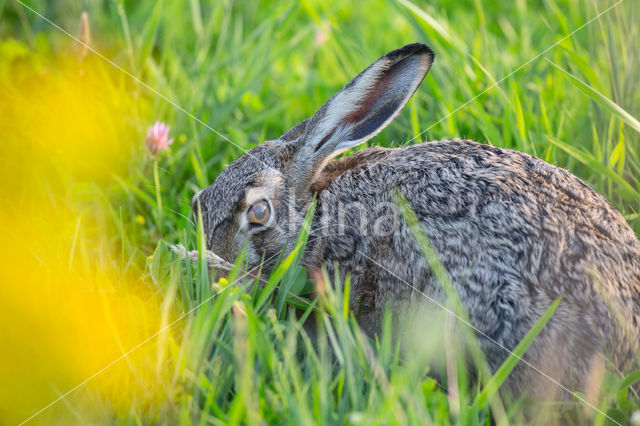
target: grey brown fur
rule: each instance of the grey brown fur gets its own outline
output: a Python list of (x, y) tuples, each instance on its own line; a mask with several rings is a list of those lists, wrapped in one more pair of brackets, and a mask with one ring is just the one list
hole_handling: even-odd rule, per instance
[[(208, 248), (230, 262), (246, 244), (251, 266), (275, 256), (285, 247), (292, 248), (314, 194), (318, 202), (303, 262), (311, 268), (339, 266), (340, 272), (352, 274), (350, 306), (366, 333), (375, 334), (380, 329), (383, 310), (387, 307), (399, 314), (410, 306), (432, 303), (419, 292), (444, 303), (444, 295), (391, 196), (396, 187), (405, 196), (451, 278), (479, 336), (479, 341), (491, 368), (496, 370), (508, 354), (499, 344), (512, 350), (554, 300), (563, 297), (558, 309), (524, 359), (567, 386), (582, 388), (598, 353), (613, 363), (608, 367), (627, 370), (633, 365), (640, 333), (640, 242), (620, 214), (606, 200), (569, 172), (519, 152), (463, 140), (436, 141), (397, 149), (370, 148), (335, 161), (333, 156), (374, 136), (395, 117), (419, 85), (430, 67), (434, 56), (428, 47), (416, 43), (385, 55), (350, 82), (313, 116), (274, 141), (265, 142), (244, 154), (223, 171), (213, 185), (198, 194)], [(518, 365), (508, 384), (515, 393), (527, 390), (539, 394), (551, 385), (530, 367)], [(246, 197), (269, 200), (273, 218), (266, 227), (249, 226), (244, 218), (252, 200)], [(264, 266), (269, 273), (273, 260)]]

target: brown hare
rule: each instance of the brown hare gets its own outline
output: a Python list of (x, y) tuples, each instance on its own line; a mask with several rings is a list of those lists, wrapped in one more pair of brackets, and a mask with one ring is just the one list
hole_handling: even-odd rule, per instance
[[(409, 305), (432, 303), (429, 298), (445, 303), (444, 294), (393, 198), (395, 189), (403, 193), (453, 283), (466, 310), (491, 369), (496, 370), (513, 349), (554, 300), (562, 296), (558, 310), (523, 358), (566, 386), (582, 388), (595, 359), (608, 359), (614, 368), (627, 370), (634, 361), (634, 350), (640, 336), (640, 243), (621, 215), (605, 199), (569, 172), (517, 151), (456, 139), (424, 143), (396, 149), (370, 148), (334, 161), (334, 156), (373, 137), (394, 119), (421, 83), (433, 63), (434, 54), (425, 44), (411, 44), (382, 56), (324, 104), (314, 116), (297, 125), (276, 140), (263, 142), (233, 162), (212, 184), (194, 197), (194, 211), (201, 211), (208, 248), (231, 263), (245, 246), (250, 267), (294, 246), (306, 212), (315, 195), (317, 202), (310, 236), (302, 261), (310, 268), (335, 268), (351, 276), (350, 306), (363, 330), (372, 336), (379, 331), (385, 307), (398, 314)], [(512, 391), (542, 392), (538, 372), (520, 363), (507, 382)], [(271, 259), (262, 266), (267, 274), (275, 263)]]

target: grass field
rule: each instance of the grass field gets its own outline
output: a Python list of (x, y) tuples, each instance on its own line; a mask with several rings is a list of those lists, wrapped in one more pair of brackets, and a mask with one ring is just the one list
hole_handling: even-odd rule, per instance
[[(459, 136), (526, 152), (574, 172), (616, 206), (636, 232), (640, 232), (640, 3), (634, 0), (448, 1), (223, 1), (0, 0), (0, 399), (0, 424), (32, 423), (219, 424), (223, 423), (470, 424), (553, 422), (612, 424), (640, 417), (640, 398), (628, 389), (639, 373), (624, 378), (606, 377), (599, 394), (581, 396), (557, 409), (554, 404), (526, 417), (524, 403), (505, 404), (494, 391), (509, 370), (471, 382), (459, 359), (451, 361), (456, 384), (428, 369), (426, 358), (403, 359), (388, 330), (375, 341), (362, 336), (345, 306), (343, 285), (328, 286), (312, 307), (306, 305), (312, 283), (293, 257), (285, 260), (262, 291), (238, 271), (226, 281), (211, 283), (205, 266), (183, 262), (171, 254), (167, 245), (181, 242), (190, 250), (203, 246), (190, 212), (192, 194), (211, 183), (223, 168), (250, 147), (278, 136), (310, 115), (353, 76), (385, 52), (416, 41), (427, 43), (437, 54), (431, 72), (402, 114), (369, 144), (394, 146)], [(171, 126), (172, 146), (155, 158), (145, 152), (145, 132), (158, 119)], [(323, 330), (314, 347), (293, 311), (296, 307), (307, 314), (317, 310)], [(69, 34), (89, 42), (94, 52), (73, 41)], [(89, 28), (81, 26), (81, 12), (88, 11)], [(593, 400), (594, 409), (579, 399)]]

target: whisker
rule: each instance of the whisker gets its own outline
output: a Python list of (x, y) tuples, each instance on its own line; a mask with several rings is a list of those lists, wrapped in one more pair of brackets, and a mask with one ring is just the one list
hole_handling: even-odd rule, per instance
[(358, 231), (358, 229), (354, 227), (344, 224), (338, 223), (334, 223), (336, 224), (331, 224), (323, 226), (313, 229), (309, 232), (309, 235), (311, 235), (320, 230), (325, 229), (331, 227), (341, 226), (347, 228), (349, 228), (353, 230)]
[(348, 235), (350, 234), (342, 233), (338, 233), (334, 234), (328, 234), (324, 235), (308, 240), (308, 242), (312, 242), (323, 238), (334, 236), (343, 236)]
[(169, 208), (166, 208), (165, 206), (164, 210), (167, 210), (184, 218), (196, 228), (197, 228), (197, 226), (190, 218), (183, 214), (179, 212)]

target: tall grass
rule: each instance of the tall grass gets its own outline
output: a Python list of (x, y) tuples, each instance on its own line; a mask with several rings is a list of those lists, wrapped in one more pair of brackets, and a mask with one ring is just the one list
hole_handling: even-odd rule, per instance
[[(81, 11), (90, 12), (91, 46), (158, 92), (153, 92), (92, 54), (78, 60), (73, 41), (16, 1), (0, 1), (0, 135), (0, 194), (3, 246), (0, 250), (0, 340), (0, 423), (20, 422), (150, 337), (149, 341), (37, 416), (33, 422), (214, 423), (342, 423), (365, 424), (530, 422), (520, 401), (505, 404), (495, 391), (513, 365), (473, 382), (453, 342), (426, 341), (407, 359), (388, 315), (382, 335), (372, 340), (362, 335), (346, 306), (349, 284), (324, 275), (312, 282), (293, 257), (282, 260), (275, 275), (256, 280), (243, 274), (242, 258), (227, 282), (213, 281), (204, 263), (190, 264), (173, 257), (167, 244), (182, 242), (191, 250), (203, 249), (202, 238), (191, 219), (191, 198), (196, 191), (210, 184), (226, 165), (256, 143), (277, 137), (311, 114), (343, 84), (383, 53), (413, 41), (427, 42), (437, 54), (434, 66), (406, 110), (370, 144), (395, 146), (427, 140), (464, 137), (529, 153), (577, 174), (620, 209), (636, 232), (640, 232), (639, 73), (640, 38), (639, 3), (626, 0), (570, 37), (564, 37), (614, 3), (585, 0), (499, 1), (240, 1), (33, 1), (25, 3), (74, 35), (79, 32)], [(541, 421), (627, 422), (640, 403), (629, 387), (638, 376), (606, 377), (593, 409), (579, 402), (533, 414)], [(143, 149), (144, 131), (154, 120), (168, 121), (177, 140), (155, 168)], [(430, 362), (437, 352), (445, 353), (441, 368)], [(555, 43), (545, 54), (509, 75)], [(316, 317), (314, 326), (303, 326), (304, 319)], [(314, 303), (308, 296), (314, 290), (320, 294)]]

